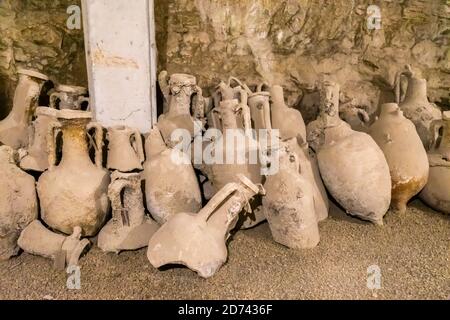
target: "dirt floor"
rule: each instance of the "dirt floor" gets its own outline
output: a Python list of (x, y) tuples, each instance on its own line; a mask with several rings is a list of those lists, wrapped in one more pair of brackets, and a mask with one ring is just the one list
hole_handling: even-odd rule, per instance
[[(0, 263), (0, 299), (450, 299), (450, 217), (434, 212), (417, 200), (411, 204), (407, 213), (402, 216), (389, 212), (385, 218), (385, 225), (380, 227), (348, 217), (334, 207), (329, 219), (320, 224), (321, 242), (315, 249), (302, 251), (290, 250), (272, 241), (269, 226), (265, 223), (253, 229), (236, 233), (229, 244), (229, 260), (212, 278), (205, 280), (186, 268), (172, 268), (162, 271), (155, 270), (148, 262), (145, 249), (133, 252), (124, 252), (119, 255), (103, 253), (95, 246), (80, 260), (81, 272), (81, 290), (69, 290), (66, 286), (67, 276), (65, 272), (53, 270), (51, 260), (23, 253), (19, 256), (8, 261)], [(379, 265), (381, 272), (381, 290), (371, 290), (367, 288), (367, 268), (372, 265)]]

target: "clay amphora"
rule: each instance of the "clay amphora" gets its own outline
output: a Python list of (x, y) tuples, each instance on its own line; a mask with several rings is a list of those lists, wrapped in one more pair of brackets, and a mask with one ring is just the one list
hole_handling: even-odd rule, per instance
[(267, 176), (264, 186), (266, 194), (263, 200), (264, 211), (268, 220), (272, 235), (275, 241), (288, 247), (297, 249), (312, 248), (318, 244), (320, 239), (317, 219), (314, 204), (314, 196), (313, 187), (305, 176), (301, 175), (302, 169), (296, 154), (286, 143), (282, 143), (279, 151), (279, 169), (276, 174)]
[(28, 128), (32, 120), (36, 108), (38, 104), (38, 99), (44, 84), (48, 79), (48, 77), (36, 71), (23, 69), (18, 69), (19, 79), (15, 92), (13, 100), (13, 106), (11, 111), (6, 118), (0, 121), (0, 142), (16, 149), (28, 146)]
[(88, 92), (86, 88), (77, 86), (57, 84), (50, 94), (49, 105), (52, 108), (62, 110), (66, 109), (77, 110), (82, 110), (86, 111), (90, 109), (89, 102), (89, 98), (86, 96)]
[(443, 119), (433, 122), (431, 126), (432, 132), (434, 136), (432, 140), (431, 147), (428, 156), (430, 167), (428, 182), (420, 194), (420, 199), (434, 209), (447, 214), (450, 214), (450, 112), (446, 110), (443, 114)]
[(178, 141), (172, 141), (171, 136), (173, 131), (177, 129), (183, 129), (188, 130), (192, 138), (201, 131), (204, 123), (204, 101), (201, 88), (196, 85), (196, 79), (194, 76), (185, 74), (172, 74), (169, 78), (164, 90), (169, 93), (166, 96), (168, 107), (168, 111), (160, 116), (158, 120), (158, 126), (161, 133), (166, 144), (171, 147), (177, 144)]
[(142, 170), (143, 166), (142, 165), (145, 159), (141, 134), (137, 129), (133, 129), (125, 126), (116, 126), (109, 128), (107, 134), (108, 145), (107, 168), (113, 170), (118, 170), (122, 172), (129, 172), (135, 170)]
[(145, 148), (147, 158), (144, 164), (145, 189), (147, 208), (154, 219), (160, 224), (164, 224), (171, 216), (181, 212), (198, 212), (201, 208), (201, 195), (199, 185), (192, 165), (188, 156), (181, 151), (175, 148), (169, 148), (165, 145), (158, 127), (155, 126), (150, 132), (146, 140)]
[(345, 209), (348, 214), (382, 225), (384, 216), (388, 209), (391, 199), (391, 179), (388, 165), (383, 153), (376, 143), (368, 134), (352, 130), (348, 124), (341, 120), (338, 124), (331, 124), (324, 129), (324, 142), (317, 154), (320, 172), (326, 187), (335, 200)]
[(48, 151), (47, 147), (48, 143), (47, 141), (49, 126), (56, 121), (56, 110), (48, 107), (36, 107), (36, 117), (29, 129), (29, 147), (25, 149), (21, 149), (22, 154), (20, 162), (20, 167), (25, 170), (29, 170), (39, 172), (45, 171), (48, 167)]
[(151, 239), (148, 246), (147, 256), (151, 264), (156, 268), (169, 264), (181, 264), (197, 272), (199, 276), (206, 278), (210, 277), (226, 262), (227, 254), (226, 240), (230, 235), (230, 231), (235, 227), (239, 214), (251, 198), (257, 194), (263, 192), (262, 185), (257, 186), (244, 176), (240, 175), (236, 182), (229, 183), (212, 198), (204, 208), (197, 213), (182, 212), (172, 216), (155, 234)]
[(141, 173), (122, 173), (116, 170), (111, 176), (112, 181), (109, 187), (108, 192), (112, 208), (112, 218), (101, 230), (98, 237), (98, 247), (106, 252), (114, 252), (118, 253), (123, 250), (136, 250), (147, 246), (150, 239), (160, 226), (148, 216), (145, 213), (143, 196), (141, 188)]
[[(427, 81), (424, 79), (415, 77), (409, 66), (407, 70), (398, 74), (396, 84), (396, 100), (404, 114), (404, 116), (413, 122), (420, 137), (427, 151), (430, 147), (430, 144), (432, 140), (431, 128), (430, 127), (432, 121), (442, 119), (442, 115), (440, 109), (434, 104), (429, 102), (427, 96)], [(408, 84), (405, 96), (403, 101), (401, 101), (401, 93), (400, 80), (403, 75), (406, 75), (408, 80)]]
[(310, 147), (316, 152), (317, 152), (323, 143), (325, 138), (324, 131), (327, 124), (339, 123), (342, 121), (339, 117), (339, 100), (340, 88), (338, 84), (330, 81), (324, 81), (319, 88), (320, 93), (319, 114), (316, 120), (309, 123), (306, 127), (307, 137), (307, 141)]
[[(107, 194), (107, 190), (110, 180), (108, 171), (102, 167), (103, 128), (98, 124), (90, 123), (92, 116), (90, 112), (65, 109), (66, 110), (57, 110), (57, 118), (60, 124), (52, 126), (49, 132), (49, 169), (41, 175), (37, 185), (38, 194), (40, 199), (42, 220), (50, 227), (67, 234), (71, 234), (75, 227), (80, 226), (84, 236), (94, 236), (104, 224), (109, 208), (109, 202)], [(95, 148), (95, 164), (93, 164), (89, 156), (87, 140), (90, 136), (88, 130), (95, 129), (95, 141), (91, 141)], [(62, 142), (62, 157), (58, 165), (56, 159), (56, 142), (57, 132), (61, 132)]]
[(271, 124), (273, 129), (279, 129), (279, 134), (282, 140), (287, 140), (292, 138), (296, 138), (300, 135), (304, 142), (306, 139), (306, 128), (301, 114), (298, 110), (291, 108), (287, 107), (284, 100), (283, 88), (279, 85), (275, 85), (270, 88), (270, 95), (271, 103), (270, 107), (271, 115)]
[(54, 260), (54, 268), (63, 270), (67, 266), (76, 266), (81, 255), (87, 248), (90, 244), (89, 239), (81, 239), (81, 228), (76, 226), (70, 236), (65, 236), (51, 231), (45, 228), (39, 220), (33, 220), (22, 232), (18, 241), (19, 247), (26, 252), (35, 255), (39, 255)]
[(259, 129), (265, 129), (270, 131), (272, 127), (271, 123), (270, 114), (270, 93), (266, 91), (257, 91), (257, 92), (250, 94), (248, 98), (248, 104), (250, 109), (251, 117), (252, 128), (256, 130), (257, 137), (259, 137)]
[(1, 145), (0, 148), (0, 239), (0, 261), (8, 259), (18, 253), (17, 238), (18, 240), (21, 231), (30, 223), (38, 217), (38, 206), (34, 178), (21, 170), (16, 166), (14, 150), (9, 146)]
[(314, 206), (317, 219), (318, 222), (325, 220), (328, 216), (329, 206), (329, 202), (327, 193), (322, 181), (319, 170), (317, 161), (317, 157), (300, 135), (296, 138), (293, 138), (286, 141), (291, 151), (295, 153), (301, 169), (300, 173), (303, 179), (307, 180), (312, 189), (314, 201)]
[(396, 103), (382, 104), (380, 116), (370, 128), (369, 133), (384, 153), (386, 159), (389, 166), (392, 184), (391, 207), (401, 212), (405, 212), (408, 201), (419, 192), (425, 185), (428, 179), (429, 167), (428, 160), (426, 152), (414, 125), (410, 120), (406, 119)]

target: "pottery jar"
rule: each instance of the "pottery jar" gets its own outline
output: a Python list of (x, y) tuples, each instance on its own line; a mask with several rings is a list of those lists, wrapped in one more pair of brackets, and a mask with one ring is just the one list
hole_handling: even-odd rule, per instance
[(215, 274), (227, 259), (228, 254), (226, 244), (231, 230), (235, 228), (240, 213), (243, 209), (255, 195), (264, 192), (262, 186), (253, 184), (249, 179), (241, 175), (235, 181), (225, 186), (210, 200), (206, 206), (197, 213), (183, 212), (173, 216), (160, 228), (150, 240), (148, 246), (147, 256), (151, 264), (156, 268), (169, 264), (182, 264), (195, 271), (202, 277), (207, 278)]
[(28, 134), (28, 128), (32, 120), (35, 110), (38, 105), (38, 100), (43, 86), (46, 81), (48, 81), (48, 77), (36, 71), (23, 69), (18, 69), (19, 79), (14, 96), (12, 109), (6, 118), (0, 121), (0, 142), (16, 149), (20, 148), (27, 147), (29, 135)]
[[(432, 121), (442, 119), (442, 115), (440, 109), (434, 104), (429, 102), (427, 96), (427, 81), (421, 78), (415, 77), (409, 67), (408, 71), (399, 73), (397, 77), (396, 92), (396, 98), (400, 108), (403, 112), (405, 117), (412, 121), (416, 127), (418, 134), (427, 150), (430, 148), (430, 144), (432, 140), (431, 128), (430, 127)], [(401, 93), (400, 80), (403, 75), (406, 75), (408, 82), (407, 89), (403, 101), (401, 101)]]
[(142, 165), (145, 159), (141, 134), (138, 130), (125, 126), (115, 126), (108, 128), (107, 134), (108, 146), (107, 167), (111, 170), (118, 170), (122, 172), (129, 172), (135, 170), (142, 170), (143, 166)]
[(414, 125), (410, 120), (406, 119), (396, 103), (382, 104), (380, 116), (370, 128), (369, 133), (384, 153), (386, 159), (389, 166), (392, 184), (391, 207), (401, 212), (405, 212), (408, 201), (419, 192), (425, 185), (428, 179), (429, 169), (429, 165), (426, 152)]
[(438, 120), (432, 123), (431, 127), (433, 135), (431, 146), (428, 156), (430, 167), (428, 182), (420, 194), (420, 199), (434, 209), (447, 214), (450, 214), (450, 111), (444, 111), (442, 120)]
[(49, 99), (49, 106), (52, 108), (62, 110), (66, 109), (77, 110), (82, 110), (87, 111), (90, 109), (89, 102), (89, 98), (86, 96), (88, 92), (86, 88), (77, 86), (57, 84), (55, 88), (51, 91)]
[(288, 247), (297, 249), (312, 248), (318, 244), (320, 239), (317, 219), (314, 204), (314, 196), (313, 187), (305, 176), (300, 174), (302, 169), (297, 157), (296, 153), (292, 151), (287, 143), (282, 143), (279, 152), (279, 171), (274, 175), (267, 176), (264, 186), (266, 194), (263, 200), (264, 211), (269, 224), (272, 235), (275, 241)]
[(319, 149), (317, 155), (320, 172), (326, 187), (335, 200), (345, 209), (348, 214), (379, 224), (383, 224), (383, 217), (388, 210), (391, 199), (391, 179), (387, 162), (383, 153), (376, 143), (368, 134), (352, 130), (343, 120), (337, 124), (327, 125), (324, 131), (324, 143)]
[[(37, 185), (38, 194), (40, 199), (42, 220), (50, 227), (63, 233), (70, 234), (76, 226), (81, 227), (83, 236), (94, 236), (104, 224), (109, 208), (109, 202), (107, 194), (107, 190), (110, 180), (108, 171), (102, 167), (103, 128), (98, 124), (90, 123), (92, 116), (90, 112), (65, 109), (56, 111), (59, 125), (55, 124), (50, 128), (48, 140), (49, 144), (49, 169), (41, 175)], [(56, 159), (57, 149), (56, 138), (60, 131), (62, 139), (62, 156), (58, 165)], [(87, 139), (89, 138), (95, 149), (95, 165), (90, 159)], [(91, 139), (88, 131), (95, 128), (95, 139)]]
[(123, 250), (135, 250), (141, 248), (146, 247), (151, 237), (160, 226), (145, 214), (144, 202), (141, 187), (141, 173), (122, 173), (116, 170), (111, 176), (112, 181), (108, 189), (108, 194), (111, 202), (112, 212), (112, 218), (101, 230), (98, 237), (98, 247), (104, 251), (117, 253)]
[(201, 196), (199, 184), (189, 157), (183, 152), (176, 148), (168, 148), (164, 142), (158, 127), (155, 125), (146, 138), (145, 148), (147, 158), (144, 165), (145, 189), (147, 208), (154, 219), (160, 224), (164, 224), (171, 216), (181, 212), (198, 212), (201, 208)]
[(270, 106), (271, 116), (271, 124), (273, 129), (279, 129), (279, 134), (282, 140), (287, 140), (292, 138), (296, 138), (300, 135), (305, 142), (306, 140), (306, 128), (301, 114), (298, 110), (291, 108), (287, 107), (284, 100), (283, 88), (279, 85), (275, 85), (270, 88), (270, 96), (271, 102)]
[(48, 151), (47, 147), (48, 143), (47, 140), (49, 127), (53, 123), (57, 122), (56, 115), (56, 110), (48, 107), (36, 107), (36, 118), (29, 128), (29, 147), (25, 149), (22, 149), (23, 155), (20, 161), (20, 167), (25, 170), (29, 170), (37, 172), (44, 172), (48, 167)]
[(10, 146), (1, 145), (0, 148), (0, 245), (0, 260), (6, 260), (17, 254), (19, 249), (17, 241), (22, 230), (31, 222), (38, 217), (38, 205), (34, 178), (17, 167), (16, 163), (14, 150)]

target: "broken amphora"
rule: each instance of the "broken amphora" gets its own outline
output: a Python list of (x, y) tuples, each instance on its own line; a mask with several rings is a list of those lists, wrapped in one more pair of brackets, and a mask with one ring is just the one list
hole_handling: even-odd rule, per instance
[(160, 116), (158, 120), (158, 127), (166, 144), (171, 148), (179, 142), (172, 139), (172, 133), (178, 129), (184, 129), (188, 131), (192, 138), (200, 132), (204, 124), (204, 101), (201, 88), (197, 86), (195, 77), (187, 74), (173, 74), (169, 77), (161, 77), (168, 83), (162, 84), (167, 102), (168, 107), (168, 111)]
[(328, 216), (329, 206), (329, 199), (320, 174), (316, 155), (309, 147), (300, 134), (299, 134), (297, 138), (292, 138), (286, 141), (291, 151), (295, 153), (301, 169), (302, 178), (306, 179), (312, 188), (314, 201), (314, 206), (317, 219), (318, 222), (325, 220)]
[(0, 147), (0, 245), (0, 260), (6, 260), (18, 253), (17, 238), (18, 240), (21, 231), (30, 223), (38, 217), (38, 205), (34, 178), (17, 167), (15, 159), (15, 151), (10, 147), (2, 144)]
[(421, 140), (417, 133), (416, 128), (412, 122), (404, 117), (402, 112), (396, 103), (382, 104), (380, 116), (370, 128), (369, 133), (384, 153), (386, 159), (389, 166), (392, 184), (391, 207), (401, 213), (405, 212), (408, 201), (422, 190), (428, 180), (429, 166), (427, 155)]
[(147, 208), (154, 219), (161, 225), (165, 223), (171, 216), (181, 212), (198, 212), (201, 208), (201, 196), (199, 184), (189, 157), (183, 152), (176, 148), (168, 148), (164, 142), (157, 126), (155, 126), (148, 135), (146, 140), (145, 147), (147, 159), (144, 165), (145, 189)]
[(311, 122), (306, 126), (307, 140), (310, 147), (316, 152), (317, 152), (323, 143), (325, 138), (324, 131), (327, 124), (338, 123), (342, 121), (339, 117), (339, 102), (340, 88), (338, 84), (330, 81), (323, 81), (319, 87), (320, 96), (319, 113), (317, 119)]
[(450, 214), (450, 111), (443, 111), (443, 120), (438, 120), (432, 123), (431, 127), (433, 135), (431, 146), (428, 156), (430, 167), (429, 177), (427, 183), (419, 196), (425, 203), (434, 209), (446, 214)]
[(264, 186), (266, 194), (263, 200), (264, 211), (269, 224), (272, 235), (275, 241), (290, 248), (299, 249), (311, 248), (316, 247), (320, 240), (317, 217), (315, 212), (313, 187), (305, 176), (301, 174), (303, 169), (295, 152), (293, 152), (287, 143), (281, 143), (281, 150), (277, 150), (279, 157), (279, 169), (276, 174), (267, 176)]
[(111, 202), (112, 210), (112, 218), (102, 229), (99, 234), (97, 244), (100, 249), (106, 252), (114, 252), (118, 253), (124, 250), (136, 250), (147, 246), (150, 239), (160, 226), (148, 216), (145, 213), (143, 196), (141, 188), (141, 173), (122, 173), (116, 170), (111, 176), (112, 181), (108, 189), (108, 194)]
[(142, 170), (143, 166), (142, 165), (145, 159), (141, 134), (137, 129), (133, 129), (126, 126), (120, 125), (118, 126), (114, 126), (108, 129), (107, 134), (108, 145), (107, 168), (111, 170), (118, 170), (122, 172), (130, 172), (134, 170)]
[(20, 167), (23, 169), (38, 172), (44, 172), (48, 167), (48, 150), (47, 146), (48, 144), (47, 140), (49, 127), (52, 123), (56, 122), (56, 110), (48, 107), (36, 107), (36, 118), (29, 128), (29, 147), (25, 149), (21, 149)]
[(90, 109), (89, 102), (89, 98), (86, 96), (88, 92), (86, 88), (78, 86), (67, 85), (57, 84), (54, 89), (51, 90), (49, 98), (49, 106), (52, 108), (62, 110), (66, 109), (77, 110), (82, 110), (87, 111)]
[[(434, 104), (429, 102), (427, 96), (427, 83), (426, 79), (415, 77), (409, 65), (406, 70), (398, 73), (396, 81), (396, 101), (400, 108), (403, 112), (405, 117), (412, 121), (416, 127), (418, 134), (427, 150), (429, 149), (432, 140), (431, 125), (431, 121), (443, 119), (440, 109)], [(401, 82), (402, 76), (406, 76), (408, 80), (407, 89), (402, 102), (402, 97)]]
[(326, 187), (335, 200), (345, 209), (348, 214), (367, 220), (379, 225), (383, 225), (383, 218), (389, 207), (391, 199), (391, 179), (387, 162), (383, 153), (377, 144), (368, 134), (352, 130), (348, 124), (341, 120), (337, 125), (334, 119), (326, 126), (324, 132), (324, 141), (317, 154), (320, 172)]
[(300, 135), (304, 142), (306, 139), (306, 129), (304, 121), (302, 116), (300, 112), (296, 109), (287, 107), (284, 100), (283, 88), (279, 85), (275, 85), (270, 88), (270, 95), (271, 103), (270, 107), (271, 115), (271, 125), (273, 129), (279, 129), (279, 135), (282, 140), (287, 140), (292, 138), (296, 138)]
[[(102, 167), (103, 128), (98, 123), (90, 123), (92, 116), (90, 112), (66, 109), (57, 111), (57, 118), (60, 124), (53, 124), (49, 131), (49, 169), (41, 175), (37, 185), (38, 194), (40, 199), (42, 220), (50, 227), (67, 234), (71, 233), (75, 227), (81, 227), (83, 236), (94, 236), (104, 224), (109, 208), (109, 202), (107, 191), (110, 180), (109, 172)], [(62, 158), (57, 165), (57, 142), (58, 132), (62, 137)], [(95, 164), (90, 160), (87, 138), (90, 138), (95, 150)], [(95, 128), (95, 141), (91, 136), (89, 131)]]
[(6, 118), (0, 121), (0, 142), (16, 149), (27, 147), (29, 135), (28, 128), (32, 120), (35, 110), (38, 105), (38, 101), (43, 85), (48, 80), (47, 76), (36, 71), (24, 69), (18, 69), (19, 79), (18, 84), (15, 90), (12, 109)]
[(53, 260), (55, 269), (63, 269), (66, 267), (78, 265), (79, 258), (88, 247), (90, 243), (88, 239), (80, 239), (82, 231), (80, 227), (75, 227), (71, 235), (69, 236), (65, 236), (51, 231), (44, 227), (39, 220), (34, 220), (21, 233), (18, 241), (19, 247), (26, 252), (35, 255), (39, 255)]
[(244, 207), (248, 205), (248, 201), (257, 194), (263, 192), (262, 186), (253, 184), (250, 180), (243, 175), (239, 175), (238, 182), (233, 182), (228, 184), (216, 194), (200, 212), (196, 213), (182, 212), (172, 216), (155, 234), (150, 240), (148, 247), (147, 256), (151, 264), (156, 268), (169, 264), (183, 264), (204, 278), (211, 277), (225, 263), (228, 254), (226, 243), (231, 231), (236, 225), (239, 214)]

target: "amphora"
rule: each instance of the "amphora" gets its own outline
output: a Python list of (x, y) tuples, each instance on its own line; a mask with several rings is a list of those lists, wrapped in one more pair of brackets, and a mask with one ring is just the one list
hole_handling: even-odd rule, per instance
[(17, 241), (22, 230), (31, 222), (38, 217), (38, 205), (34, 178), (17, 167), (14, 150), (10, 146), (1, 145), (0, 148), (0, 239), (0, 260), (6, 260), (17, 254), (19, 249)]
[(118, 170), (122, 172), (130, 172), (134, 170), (142, 170), (143, 166), (142, 165), (145, 159), (141, 134), (137, 129), (133, 129), (129, 127), (120, 125), (109, 128), (107, 134), (108, 146), (107, 167), (111, 170)]
[(450, 111), (445, 111), (443, 114), (443, 119), (433, 122), (431, 126), (433, 136), (430, 150), (428, 154), (430, 169), (428, 181), (424, 188), (420, 194), (420, 199), (434, 209), (446, 214), (450, 214)]
[[(56, 111), (59, 124), (54, 124), (50, 130), (48, 139), (49, 145), (49, 169), (41, 175), (37, 185), (38, 194), (40, 199), (42, 220), (50, 227), (61, 232), (68, 234), (72, 233), (75, 227), (80, 227), (84, 236), (94, 236), (104, 224), (109, 208), (109, 203), (107, 191), (110, 180), (108, 171), (102, 167), (103, 128), (99, 124), (90, 123), (92, 116), (90, 112), (64, 109)], [(58, 165), (57, 160), (56, 136), (60, 131), (62, 139), (62, 157)], [(95, 165), (90, 159), (88, 147), (88, 138), (95, 149)], [(88, 131), (95, 128), (95, 141), (90, 135)]]
[(429, 168), (428, 160), (426, 152), (414, 125), (410, 120), (406, 119), (396, 103), (382, 104), (380, 116), (370, 128), (369, 133), (384, 153), (386, 159), (389, 166), (392, 184), (391, 207), (401, 212), (405, 212), (408, 201), (422, 190), (428, 180)]
[(236, 182), (229, 183), (214, 196), (203, 209), (196, 213), (182, 212), (172, 216), (155, 234), (150, 240), (148, 247), (147, 256), (151, 264), (156, 268), (169, 264), (183, 264), (204, 278), (212, 277), (226, 261), (228, 253), (226, 243), (231, 231), (236, 225), (240, 213), (244, 207), (248, 205), (248, 201), (257, 194), (263, 192), (262, 186), (253, 184), (246, 176), (240, 175)]
[(48, 80), (47, 76), (36, 71), (24, 69), (18, 69), (19, 79), (18, 84), (15, 90), (12, 109), (6, 118), (0, 121), (0, 142), (16, 149), (27, 147), (29, 134), (28, 133), (28, 128), (32, 120), (35, 110), (38, 105), (38, 101), (43, 85)]
[(87, 96), (88, 92), (86, 88), (78, 86), (57, 84), (54, 89), (51, 90), (49, 100), (49, 106), (52, 108), (62, 110), (66, 109), (77, 110), (81, 110), (88, 111), (90, 108), (89, 103), (89, 99)]

